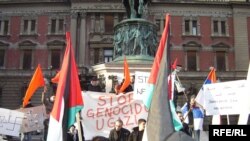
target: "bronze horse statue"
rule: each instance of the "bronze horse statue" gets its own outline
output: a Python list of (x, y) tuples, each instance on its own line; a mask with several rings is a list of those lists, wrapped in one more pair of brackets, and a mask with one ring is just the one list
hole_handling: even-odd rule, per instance
[(126, 11), (128, 18), (141, 18), (143, 13), (144, 6), (148, 3), (148, 0), (122, 0), (123, 2), (124, 7), (125, 5)]

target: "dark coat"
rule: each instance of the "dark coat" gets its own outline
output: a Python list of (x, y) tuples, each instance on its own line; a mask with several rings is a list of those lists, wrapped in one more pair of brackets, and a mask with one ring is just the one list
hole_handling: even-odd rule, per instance
[(139, 127), (135, 127), (134, 129), (133, 127), (133, 130), (129, 137), (129, 140), (127, 141), (142, 141), (142, 137), (143, 137), (144, 130), (140, 131), (139, 132)]
[(121, 128), (119, 132), (118, 132), (114, 129), (111, 130), (109, 136), (109, 141), (127, 141), (129, 137), (130, 133), (130, 131), (124, 128)]
[(100, 86), (99, 85), (95, 86), (94, 86), (90, 84), (88, 87), (88, 91), (101, 92), (102, 92), (102, 90)]

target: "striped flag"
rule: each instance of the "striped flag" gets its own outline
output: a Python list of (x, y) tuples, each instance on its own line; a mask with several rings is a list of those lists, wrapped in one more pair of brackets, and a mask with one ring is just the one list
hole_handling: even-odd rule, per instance
[(82, 98), (80, 84), (78, 76), (78, 72), (77, 67), (75, 61), (73, 49), (71, 44), (71, 40), (70, 33), (66, 32), (67, 47), (66, 48), (62, 65), (60, 72), (60, 76), (59, 78), (58, 85), (56, 93), (56, 97), (52, 111), (50, 115), (49, 129), (48, 130), (47, 141), (66, 141), (67, 139), (67, 132), (71, 125), (75, 123), (76, 114), (83, 108), (83, 100)]
[[(209, 84), (216, 83), (217, 80), (216, 75), (216, 69), (213, 67), (212, 67), (203, 85)], [(197, 103), (198, 103), (204, 107), (206, 106), (204, 106), (205, 100), (205, 98), (203, 92), (204, 94), (203, 88), (203, 86), (199, 91), (195, 99)], [(220, 115), (214, 115), (212, 118), (212, 123), (213, 125), (217, 125), (221, 124), (221, 119)]]
[(23, 107), (25, 107), (28, 103), (31, 98), (35, 92), (39, 87), (45, 86), (45, 83), (41, 67), (40, 68), (40, 64), (38, 64), (38, 65), (29, 84), (29, 85), (24, 98), (23, 101)]
[[(168, 94), (168, 89), (169, 63), (169, 48), (167, 47), (162, 47), (167, 45), (169, 42), (168, 38), (169, 32), (169, 25), (170, 17), (167, 13), (166, 18), (166, 23), (163, 35), (162, 36), (161, 42), (157, 52), (157, 54), (161, 56), (156, 57), (153, 66), (149, 79), (151, 79), (149, 81), (152, 85), (153, 86), (153, 90), (151, 94), (151, 100), (149, 104), (149, 109), (146, 128), (143, 135), (143, 141), (193, 141), (191, 137), (189, 137), (184, 133), (179, 131), (175, 133), (175, 130), (172, 118)], [(156, 70), (153, 70), (157, 68), (160, 71)], [(161, 51), (163, 52), (159, 52), (159, 50)], [(155, 78), (152, 77), (157, 77)]]
[(148, 109), (150, 109), (149, 108), (151, 104), (152, 99), (158, 74), (160, 67), (160, 65), (162, 58), (164, 50), (166, 47), (168, 43), (167, 40), (169, 38), (170, 16), (166, 14), (165, 27), (163, 31), (162, 35), (157, 52), (155, 56), (153, 64), (150, 75), (148, 81), (149, 86), (148, 87), (145, 94), (145, 99), (144, 97), (143, 102)]

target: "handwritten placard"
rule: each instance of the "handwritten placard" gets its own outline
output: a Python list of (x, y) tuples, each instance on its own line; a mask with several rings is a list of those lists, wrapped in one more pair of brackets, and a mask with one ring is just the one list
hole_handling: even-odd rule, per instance
[(147, 84), (150, 74), (149, 72), (142, 72), (136, 71), (135, 74), (134, 92), (134, 96), (133, 98), (138, 100), (142, 100), (145, 94), (148, 84), (148, 82)]
[(6, 109), (2, 108), (0, 108), (0, 134), (14, 136), (18, 137), (20, 132), (21, 127), (24, 115), (24, 113), (13, 110)]
[(138, 125), (137, 124), (138, 119), (142, 118), (147, 119), (147, 115), (148, 113), (146, 108), (143, 104), (142, 101), (134, 100), (133, 97), (133, 92), (118, 95), (106, 93), (103, 93), (93, 92), (88, 91), (83, 93), (84, 101), (85, 99), (84, 108), (81, 113), (83, 118), (84, 134), (86, 140), (91, 140), (94, 136), (99, 135), (103, 136), (108, 137), (110, 130), (114, 128), (114, 123), (117, 119), (121, 119), (123, 121), (124, 127), (130, 130), (134, 127)]
[(243, 111), (247, 113), (248, 112), (249, 114), (249, 98), (248, 89), (247, 85), (246, 80), (236, 80), (238, 81), (233, 81), (217, 83), (206, 85), (203, 86), (204, 90), (205, 104), (206, 114), (209, 115), (224, 115), (239, 114)]

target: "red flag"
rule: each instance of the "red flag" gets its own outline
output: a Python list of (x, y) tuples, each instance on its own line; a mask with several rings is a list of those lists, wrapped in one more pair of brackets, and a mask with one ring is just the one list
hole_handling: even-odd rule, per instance
[(23, 100), (23, 107), (25, 107), (28, 103), (30, 99), (33, 95), (36, 90), (40, 87), (45, 86), (45, 83), (43, 75), (42, 70), (40, 67), (40, 64), (38, 64), (38, 65), (31, 80), (29, 84), (29, 86), (26, 92), (25, 96)]
[(51, 82), (56, 83), (58, 83), (60, 75), (60, 71), (58, 71), (56, 75), (51, 79)]
[(177, 59), (178, 61), (177, 57), (171, 67), (174, 71), (175, 70), (177, 66)]
[(66, 141), (67, 139), (67, 132), (70, 126), (74, 124), (75, 122), (75, 117), (78, 111), (79, 112), (83, 107), (83, 100), (82, 98), (80, 84), (78, 76), (78, 72), (77, 67), (75, 61), (73, 49), (71, 43), (70, 33), (68, 31), (66, 34), (67, 46), (65, 52), (59, 79), (56, 93), (56, 97), (52, 111), (50, 117), (49, 129), (48, 132), (47, 141)]
[(130, 84), (130, 74), (127, 61), (125, 56), (124, 58), (124, 81), (119, 91), (119, 92), (123, 92)]

